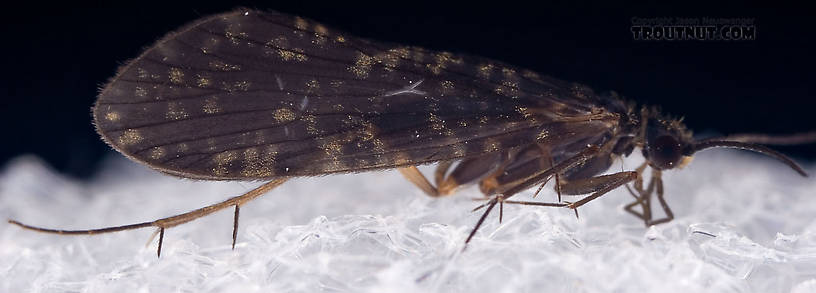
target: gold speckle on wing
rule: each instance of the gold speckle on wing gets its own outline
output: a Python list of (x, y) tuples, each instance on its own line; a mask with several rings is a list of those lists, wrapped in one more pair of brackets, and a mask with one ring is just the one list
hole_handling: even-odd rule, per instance
[(166, 153), (163, 147), (155, 147), (151, 149), (150, 154), (150, 158), (153, 160), (158, 160), (165, 156), (167, 154)]
[(221, 112), (221, 108), (218, 104), (218, 97), (216, 96), (211, 96), (213, 97), (206, 98), (204, 102), (203, 108), (203, 112), (209, 114), (213, 114)]
[(326, 139), (321, 142), (321, 147), (328, 156), (334, 157), (338, 155), (342, 154), (342, 145), (338, 140), (334, 139)]
[(444, 55), (447, 61), (448, 62), (453, 64), (460, 65), (464, 62), (462, 58), (458, 56), (456, 56), (448, 52), (444, 52), (445, 55)]
[(214, 162), (221, 165), (226, 164), (233, 161), (237, 159), (235, 151), (224, 151), (217, 154), (213, 157)]
[(223, 176), (228, 175), (229, 171), (227, 167), (231, 165), (231, 163), (237, 159), (237, 155), (235, 151), (224, 151), (217, 154), (213, 157), (213, 163), (216, 165), (213, 169), (213, 174), (217, 176)]
[(426, 110), (430, 111), (432, 115), (436, 112), (440, 111), (439, 110), (439, 99), (436, 97), (432, 96), (428, 96), (426, 97), (425, 98), (426, 102), (425, 106)]
[(207, 87), (211, 85), (212, 81), (208, 78), (199, 74), (197, 74), (196, 77), (196, 85), (201, 88), (203, 88)]
[(502, 84), (496, 87), (495, 90), (496, 93), (502, 95), (516, 98), (518, 94), (518, 82), (508, 81), (503, 81)]
[(145, 69), (141, 68), (137, 68), (137, 77), (140, 79), (148, 79), (149, 75), (150, 76), (148, 72)]
[(444, 123), (445, 122), (438, 117), (438, 116), (433, 113), (429, 113), (429, 116), (428, 121), (431, 125), (432, 129), (437, 130), (441, 130), (445, 128)]
[(479, 66), (478, 71), (479, 76), (485, 79), (487, 79), (489, 78), (494, 67), (494, 65), (490, 64), (484, 64)]
[(361, 52), (358, 52), (357, 61), (356, 59), (355, 65), (348, 67), (347, 70), (348, 70), (359, 78), (363, 79), (368, 77), (371, 70), (371, 68), (374, 63), (374, 58)]
[(138, 86), (135, 87), (134, 95), (138, 97), (143, 97), (147, 96), (148, 92), (147, 91), (144, 87)]
[(232, 82), (222, 82), (221, 85), (221, 89), (228, 92), (245, 91), (247, 91), (249, 87), (252, 84), (248, 81), (236, 81)]
[(358, 167), (369, 166), (370, 166), (369, 161), (370, 160), (359, 158), (355, 159), (354, 160), (353, 165)]
[(452, 81), (448, 80), (443, 80), (445, 81), (441, 81), (440, 84), (442, 91), (443, 94), (447, 94), (453, 91), (454, 85), (454, 84)]
[(307, 57), (304, 53), (303, 55), (303, 49), (298, 48), (286, 49), (280, 48), (282, 49), (278, 49), (278, 53), (282, 60), (287, 61), (294, 61), (303, 62), (308, 60), (308, 55)]
[(359, 117), (354, 115), (347, 115), (346, 118), (341, 120), (345, 127), (353, 126), (356, 126), (360, 124), (362, 118)]
[(120, 120), (120, 116), (118, 112), (112, 111), (105, 114), (105, 119), (112, 122), (116, 122)]
[(492, 138), (490, 138), (485, 141), (484, 148), (483, 152), (493, 152), (497, 151), (501, 149), (501, 144), (496, 140)]
[(269, 41), (265, 44), (266, 49), (270, 49), (275, 50), (281, 48), (289, 48), (289, 43), (288, 39), (284, 36), (279, 36)]
[(138, 130), (134, 129), (126, 129), (120, 136), (118, 140), (119, 145), (124, 146), (133, 145), (138, 143), (142, 141), (143, 139), (142, 135), (141, 134)]
[(447, 127), (446, 128), (445, 121), (440, 118), (435, 114), (433, 113), (429, 113), (429, 116), (428, 121), (430, 124), (432, 129), (438, 131), (439, 131), (439, 135), (440, 134), (447, 136), (451, 136), (454, 134), (452, 130)]
[(346, 42), (346, 38), (344, 36), (340, 35), (339, 35), (335, 37), (335, 40), (339, 43), (344, 43)]
[[(369, 141), (375, 138), (376, 134), (377, 134), (378, 130), (371, 122), (366, 121), (359, 123), (363, 125), (364, 126), (358, 130), (358, 138), (362, 141)], [(350, 119), (357, 116), (349, 116)]]
[(308, 22), (304, 19), (300, 17), (295, 17), (295, 19), (294, 26), (299, 30), (306, 30), (308, 27)]
[(247, 34), (244, 32), (233, 32), (234, 27), (230, 25), (225, 32), (225, 37), (230, 40), (230, 42), (234, 45), (239, 45), (243, 42), (241, 41), (247, 38)]
[(442, 73), (442, 69), (445, 68), (443, 64), (436, 63), (434, 64), (429, 63), (425, 65), (433, 74), (438, 74)]
[(390, 52), (395, 55), (402, 59), (409, 59), (411, 56), (411, 51), (409, 47), (399, 47), (397, 48), (389, 49), (389, 53)]
[(451, 146), (453, 148), (453, 152), (456, 157), (461, 157), (465, 155), (466, 151), (463, 143), (458, 143)]
[(334, 104), (336, 105), (332, 105), (332, 109), (337, 112), (341, 112), (344, 108), (343, 105), (339, 104)]
[(349, 168), (345, 161), (340, 159), (338, 156), (335, 156), (331, 158), (332, 161), (327, 165), (325, 170), (331, 172), (335, 172), (348, 170)]
[(326, 27), (320, 24), (315, 24), (314, 26), (314, 30), (317, 35), (323, 36), (327, 36), (329, 35), (328, 30)]
[(253, 133), (255, 134), (255, 138), (253, 141), (254, 144), (258, 145), (265, 144), (266, 142), (266, 136), (263, 130), (258, 130)]
[(328, 39), (327, 37), (315, 33), (312, 42), (315, 46), (321, 47), (326, 44), (326, 43)]
[(217, 147), (215, 138), (207, 138), (206, 143), (208, 147), (208, 150), (212, 152), (217, 150), (218, 149)]
[(549, 138), (550, 134), (548, 130), (547, 129), (543, 129), (538, 133), (537, 138), (539, 140), (544, 140), (548, 138)]
[(211, 69), (219, 71), (238, 71), (242, 69), (239, 65), (229, 64), (219, 60), (209, 61), (208, 65)]
[(413, 162), (407, 154), (402, 152), (398, 152), (393, 154), (393, 160), (395, 165), (400, 166), (412, 165)]
[(309, 115), (303, 115), (302, 114), (301, 119), (306, 122), (306, 129), (308, 134), (313, 135), (320, 135), (321, 133), (319, 129), (317, 128), (317, 124), (316, 117), (313, 115), (307, 114)]
[(278, 122), (283, 123), (292, 121), (296, 118), (296, 114), (291, 110), (287, 108), (281, 108), (274, 111), (273, 116)]
[(489, 120), (490, 119), (486, 116), (481, 116), (479, 119), (479, 123), (482, 124), (487, 124)]
[(167, 105), (166, 119), (171, 120), (177, 120), (184, 119), (189, 117), (189, 115), (182, 106), (181, 103), (177, 102), (168, 102)]
[(443, 70), (447, 68), (448, 64), (452, 63), (455, 64), (460, 64), (463, 62), (461, 58), (454, 57), (450, 52), (441, 52), (434, 55), (434, 59), (435, 63), (430, 63), (426, 65), (433, 74), (440, 74)]
[(401, 59), (399, 54), (398, 49), (389, 49), (388, 51), (375, 55), (375, 59), (387, 69), (391, 69), (392, 70), (398, 67), (400, 63)]
[(529, 112), (527, 107), (516, 106), (515, 110), (525, 118), (530, 118), (531, 116), (531, 114)]
[(516, 71), (514, 69), (508, 68), (502, 68), (502, 72), (506, 79), (511, 79), (515, 78)]
[(327, 37), (328, 35), (328, 31), (326, 27), (320, 24), (315, 24), (314, 29), (314, 38), (312, 41), (312, 43), (318, 46), (322, 46), (325, 45), (328, 39)]
[(374, 152), (380, 154), (386, 153), (385, 152), (385, 146), (384, 142), (380, 139), (378, 138), (376, 138), (371, 140), (373, 147)]
[(315, 79), (312, 79), (306, 82), (307, 92), (308, 93), (312, 94), (318, 92), (320, 88), (320, 86), (319, 82)]
[(522, 76), (529, 79), (533, 80), (538, 81), (541, 79), (539, 74), (536, 73), (532, 71), (526, 70), (525, 69), (522, 73)]
[(183, 81), (184, 74), (181, 69), (173, 67), (169, 70), (168, 74), (170, 82), (176, 84), (181, 84), (185, 81)]
[(272, 167), (275, 161), (276, 151), (268, 149), (262, 153), (256, 148), (249, 148), (244, 151), (243, 168), (241, 172), (242, 176), (254, 178), (269, 177), (273, 175)]

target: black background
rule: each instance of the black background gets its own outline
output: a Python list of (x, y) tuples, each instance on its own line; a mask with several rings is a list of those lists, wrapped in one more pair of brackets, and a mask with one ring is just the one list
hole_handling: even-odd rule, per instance
[[(562, 79), (584, 83), (599, 91), (614, 90), (637, 102), (662, 106), (665, 112), (686, 118), (686, 125), (698, 132), (736, 133), (741, 132), (787, 133), (815, 130), (814, 114), (816, 110), (814, 42), (816, 23), (812, 10), (804, 7), (764, 7), (745, 4), (674, 4), (661, 6), (634, 4), (517, 3), (502, 1), (487, 4), (404, 1), (352, 4), (337, 2), (332, 4), (309, 1), (220, 3), (127, 1), (122, 4), (90, 4), (74, 6), (58, 6), (31, 2), (28, 7), (4, 7), (1, 41), (2, 136), (0, 165), (21, 154), (37, 154), (63, 173), (79, 177), (93, 174), (97, 163), (107, 154), (113, 153), (97, 136), (91, 123), (90, 109), (98, 89), (123, 62), (138, 55), (143, 48), (170, 31), (199, 17), (229, 10), (238, 6), (283, 11), (322, 22), (330, 27), (368, 38), (490, 57)], [(756, 19), (757, 39), (753, 41), (634, 41), (630, 32), (631, 17), (750, 17)], [(777, 148), (800, 159), (816, 160), (816, 145)]]

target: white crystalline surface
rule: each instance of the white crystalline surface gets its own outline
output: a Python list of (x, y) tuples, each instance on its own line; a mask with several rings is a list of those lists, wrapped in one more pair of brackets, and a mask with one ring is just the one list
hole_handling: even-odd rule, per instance
[[(166, 231), (162, 258), (156, 258), (156, 240), (144, 247), (153, 229), (146, 229), (93, 236), (64, 236), (33, 233), (5, 223), (0, 224), (0, 292), (529, 292), (814, 292), (816, 288), (816, 179), (803, 178), (776, 161), (736, 151), (715, 150), (703, 152), (686, 169), (664, 173), (667, 198), (677, 217), (673, 222), (648, 228), (621, 208), (633, 199), (621, 188), (581, 208), (579, 221), (569, 209), (505, 206), (503, 223), (499, 224), (497, 208), (465, 252), (461, 252), (465, 237), (482, 213), (469, 211), (477, 205), (478, 189), (469, 188), (443, 199), (428, 198), (393, 171), (293, 180), (242, 208), (237, 249), (230, 250), (232, 210), (225, 211)], [(0, 174), (0, 217), (48, 227), (75, 229), (140, 222), (183, 212), (245, 192), (259, 183), (191, 181), (166, 176), (120, 158), (112, 159), (96, 178), (86, 182), (69, 179), (50, 171), (36, 158), (22, 157), (7, 164)], [(549, 187), (536, 200), (555, 201), (555, 194)], [(629, 169), (636, 167), (641, 158), (631, 158), (623, 164)], [(520, 199), (530, 199), (532, 190), (516, 196)]]

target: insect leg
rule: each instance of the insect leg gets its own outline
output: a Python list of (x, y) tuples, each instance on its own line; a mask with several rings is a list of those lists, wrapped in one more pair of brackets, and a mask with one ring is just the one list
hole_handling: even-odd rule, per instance
[(583, 194), (593, 192), (592, 194), (576, 202), (567, 204), (567, 208), (575, 209), (609, 192), (610, 191), (636, 179), (638, 176), (637, 172), (629, 171), (617, 173), (573, 181), (569, 182), (562, 186), (562, 191), (568, 194), (570, 194), (574, 192)]
[(481, 185), (485, 178), (490, 178), (495, 177), (495, 174), (502, 172), (503, 168), (510, 162), (510, 152), (498, 152), (485, 155), (463, 159), (459, 163), (438, 185), (441, 191), (453, 192), (455, 188), (459, 186), (473, 183), (479, 181), (481, 188), (486, 186)]
[[(555, 173), (562, 172), (575, 167), (597, 155), (601, 148), (593, 145), (583, 150), (574, 156), (567, 159), (548, 169), (539, 171), (523, 180), (521, 182), (503, 190), (485, 204), (476, 209), (487, 206), (485, 211), (469, 234), (465, 242), (465, 248), (469, 242), (481, 226), (488, 215), (493, 208), (499, 201), (503, 201), (507, 202), (507, 199), (519, 192), (546, 180)], [(552, 205), (563, 206), (568, 206), (560, 203)]]
[[(539, 160), (540, 168), (544, 170), (550, 168), (555, 165), (552, 154), (549, 148), (544, 144), (539, 143), (535, 145), (539, 147), (542, 155)], [(555, 186), (555, 190), (557, 194), (557, 201), (561, 202), (562, 198), (560, 173), (555, 173), (554, 177), (556, 182)], [(539, 187), (533, 195), (533, 199), (537, 196), (549, 180), (549, 177), (548, 180), (544, 181)]]
[(644, 221), (646, 221), (645, 215), (641, 213), (634, 210), (633, 208), (638, 205), (644, 205), (641, 201), (639, 196), (635, 194), (635, 193), (628, 185), (624, 185), (629, 193), (636, 199), (635, 201), (631, 203), (624, 206), (624, 210), (628, 212), (638, 218)]
[(419, 188), (429, 196), (434, 197), (439, 197), (443, 194), (440, 194), (437, 188), (433, 186), (421, 172), (414, 166), (409, 166), (402, 168), (397, 168), (400, 172), (407, 180), (415, 185)]
[(541, 170), (519, 181), (519, 183), (511, 185), (507, 188), (500, 188), (496, 193), (500, 194), (501, 199), (507, 199), (528, 188), (539, 184), (547, 180), (553, 175), (557, 173), (562, 173), (579, 165), (593, 158), (600, 152), (601, 148), (595, 145), (588, 147), (577, 154), (557, 164), (551, 168)]
[(604, 175), (583, 179), (579, 179), (568, 181), (562, 181), (561, 189), (564, 194), (571, 195), (580, 195), (593, 193), (604, 189), (611, 185), (621, 185), (617, 183), (623, 179), (627, 179), (624, 184), (632, 181), (636, 179), (637, 173), (633, 171), (625, 171), (612, 174)]
[(572, 209), (576, 209), (581, 206), (623, 185), (636, 179), (638, 175), (632, 171), (626, 171), (617, 173), (570, 181), (562, 183), (561, 189), (564, 194), (571, 195), (592, 194), (576, 202), (563, 204), (561, 203), (543, 203), (519, 201), (505, 201), (505, 203), (512, 204), (531, 205), (557, 207), (567, 207)]
[[(636, 199), (635, 201), (625, 206), (624, 209), (628, 212), (643, 220), (646, 227), (668, 222), (674, 219), (674, 215), (664, 198), (664, 189), (660, 170), (654, 170), (653, 168), (651, 178), (647, 188), (645, 190), (636, 186), (635, 191), (629, 190), (629, 191)], [(663, 218), (655, 220), (652, 219), (651, 206), (651, 196), (656, 191), (658, 201), (666, 216)], [(639, 213), (632, 208), (637, 205), (641, 205), (643, 213)]]
[(487, 196), (499, 193), (503, 189), (507, 189), (511, 186), (518, 184), (541, 171), (550, 169), (554, 164), (547, 164), (551, 162), (549, 153), (542, 153), (543, 149), (539, 146), (531, 145), (530, 146), (511, 150), (501, 158), (497, 168), (487, 176), (481, 179), (479, 183), (480, 191)]
[(157, 251), (157, 257), (160, 257), (161, 253), (161, 248), (163, 243), (165, 228), (161, 227), (159, 229), (159, 239)]
[(658, 201), (666, 216), (661, 219), (653, 220), (649, 219), (646, 223), (647, 226), (655, 225), (668, 222), (674, 219), (673, 213), (664, 198), (664, 191), (662, 179), (660, 170), (654, 170), (651, 181), (656, 183), (656, 187), (657, 197)]
[[(506, 189), (516, 184), (520, 184), (533, 175), (543, 170), (551, 169), (555, 165), (550, 148), (546, 145), (541, 143), (537, 143), (530, 146), (507, 154), (498, 168), (488, 176), (480, 181), (480, 190), (487, 196), (497, 192), (495, 190)], [(550, 179), (555, 177), (557, 182), (559, 182), (560, 171), (548, 177), (543, 182), (537, 183), (539, 187), (533, 195), (533, 199), (537, 196)], [(501, 224), (503, 217), (503, 205), (505, 201), (503, 200), (499, 202), (499, 221)], [(558, 194), (558, 202), (561, 202), (560, 198), (560, 188), (556, 185), (556, 190)]]
[[(634, 186), (637, 191), (642, 192), (643, 188), (643, 180), (642, 176), (640, 176), (634, 181)], [(642, 164), (637, 168), (634, 170), (640, 175), (642, 175), (647, 165), (647, 163), (645, 162)]]
[(452, 194), (459, 186), (471, 183), (483, 177), (488, 174), (500, 164), (501, 160), (501, 154), (492, 154), (488, 155), (464, 159), (459, 161), (458, 165), (449, 172), (454, 161), (446, 161), (439, 163), (434, 174), (436, 186), (433, 186), (430, 182), (415, 166), (411, 166), (398, 169), (407, 179), (422, 190), (431, 197), (438, 197)]
[(450, 195), (460, 185), (453, 180), (449, 180), (445, 176), (453, 162), (451, 161), (446, 161), (440, 163), (437, 167), (434, 174), (436, 185), (431, 184), (429, 180), (420, 172), (416, 166), (411, 166), (398, 169), (403, 176), (429, 196), (434, 197), (438, 197)]
[(236, 204), (235, 207), (234, 217), (234, 221), (232, 237), (232, 245), (231, 247), (234, 251), (234, 249), (236, 242), (237, 237), (238, 225), (239, 216), (240, 206)]
[(85, 230), (64, 230), (50, 229), (27, 225), (14, 220), (8, 220), (9, 223), (16, 225), (22, 228), (39, 232), (56, 234), (71, 235), (89, 235), (106, 233), (150, 227), (157, 227), (159, 230), (159, 246), (156, 253), (160, 256), (164, 233), (165, 229), (186, 223), (224, 209), (235, 206), (236, 210), (233, 237), (233, 248), (236, 238), (238, 207), (262, 195), (287, 181), (288, 178), (278, 178), (264, 184), (239, 196), (236, 196), (221, 202), (204, 207), (185, 213), (148, 222), (127, 225)]
[[(649, 187), (644, 192), (643, 185), (643, 179), (642, 175), (647, 163), (643, 162), (635, 171), (639, 175), (633, 184), (635, 191), (632, 191), (628, 184), (625, 186), (627, 190), (635, 199), (635, 201), (625, 206), (624, 209), (631, 214), (643, 220), (644, 222), (651, 218), (650, 199), (649, 195), (650, 195), (654, 187), (651, 181)], [(638, 212), (633, 209), (637, 205), (641, 206), (642, 213)], [(645, 197), (642, 195), (648, 195)]]
[(434, 173), (435, 181), (436, 186), (441, 186), (444, 184), (448, 171), (452, 165), (454, 161), (443, 161), (438, 164), (436, 169)]
[[(556, 183), (555, 187), (557, 195), (557, 198), (558, 202), (562, 202), (562, 191), (561, 186), (562, 186), (560, 177), (559, 173), (556, 173), (555, 176)], [(554, 165), (552, 158), (550, 158), (550, 166)], [(545, 185), (543, 184), (540, 186), (542, 187)], [(541, 188), (539, 188), (539, 192), (540, 191)]]
[(483, 223), (486, 218), (498, 202), (499, 198), (495, 197), (492, 199), (486, 204), (487, 208), (483, 214), (477, 222), (473, 229), (470, 233), (466, 239), (465, 244), (465, 245), (462, 250), (464, 251), (466, 249), (467, 245), (474, 236), (475, 234)]

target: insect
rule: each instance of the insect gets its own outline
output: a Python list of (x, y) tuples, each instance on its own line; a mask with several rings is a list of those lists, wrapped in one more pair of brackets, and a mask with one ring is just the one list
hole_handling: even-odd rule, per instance
[[(494, 60), (366, 40), (333, 30), (313, 21), (281, 13), (241, 9), (200, 19), (164, 37), (134, 60), (123, 66), (102, 90), (93, 111), (95, 124), (104, 141), (129, 158), (176, 177), (211, 180), (265, 180), (264, 184), (244, 194), (186, 213), (143, 223), (89, 230), (54, 230), (8, 221), (21, 227), (42, 232), (64, 234), (94, 234), (150, 227), (157, 228), (159, 257), (165, 230), (224, 209), (234, 208), (233, 249), (236, 243), (240, 207), (294, 177), (397, 168), (408, 180), (432, 197), (451, 195), (462, 185), (477, 184), (485, 195), (484, 212), (465, 242), (472, 237), (496, 205), (510, 204), (576, 209), (612, 190), (626, 185), (635, 200), (624, 208), (649, 226), (670, 221), (674, 217), (664, 198), (662, 171), (684, 166), (695, 152), (714, 147), (740, 148), (772, 156), (805, 177), (805, 171), (785, 155), (759, 144), (799, 144), (816, 142), (816, 132), (780, 137), (745, 135), (696, 140), (679, 120), (664, 116), (652, 107), (636, 107), (613, 92), (600, 94), (583, 85), (558, 80)], [(510, 200), (520, 191), (543, 185), (554, 179), (558, 199), (553, 203)], [(602, 175), (616, 158), (629, 155), (640, 148), (646, 161), (634, 170)], [(432, 183), (415, 166), (438, 163)], [(655, 197), (666, 217), (654, 218), (651, 206)], [(561, 195), (584, 196), (575, 202), (562, 201)], [(647, 184), (642, 178), (648, 167), (652, 175)]]

